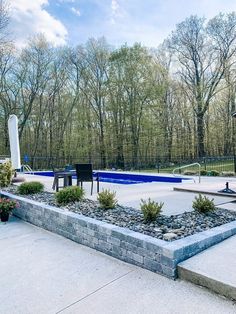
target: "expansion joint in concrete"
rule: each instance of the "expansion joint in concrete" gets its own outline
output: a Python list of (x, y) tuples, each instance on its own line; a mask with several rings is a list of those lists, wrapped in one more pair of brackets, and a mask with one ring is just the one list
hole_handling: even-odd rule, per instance
[(133, 270), (132, 270), (128, 272), (107, 283), (104, 285), (103, 285), (90, 293), (79, 299), (74, 302), (63, 308), (57, 312), (56, 313), (56, 314), (63, 313), (63, 311), (64, 311), (87, 298), (108, 286), (119, 280), (123, 278), (129, 274), (133, 272)]

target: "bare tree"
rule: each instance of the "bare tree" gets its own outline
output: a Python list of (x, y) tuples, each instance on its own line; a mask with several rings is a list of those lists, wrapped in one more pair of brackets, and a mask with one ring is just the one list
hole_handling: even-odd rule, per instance
[(192, 104), (194, 113), (197, 121), (197, 152), (200, 157), (205, 155), (204, 138), (204, 118), (205, 114), (208, 109), (212, 99), (219, 91), (219, 84), (223, 78), (225, 71), (231, 67), (233, 63), (233, 58), (236, 46), (236, 17), (235, 13), (225, 15), (221, 14), (214, 18), (206, 25), (204, 19), (196, 16), (192, 16), (181, 23), (177, 25), (176, 31), (174, 32), (169, 40), (169, 47), (174, 51), (180, 66), (179, 74), (186, 87), (186, 92)]
[(99, 133), (99, 137), (100, 155), (102, 167), (105, 168), (107, 161), (106, 155), (105, 132), (106, 108), (107, 93), (108, 93), (106, 82), (107, 82), (107, 78), (109, 55), (110, 53), (108, 44), (104, 38), (101, 38), (97, 40), (91, 39), (87, 42), (86, 47), (84, 54), (85, 66), (86, 67), (82, 74), (85, 82), (82, 91), (86, 98), (88, 104), (92, 110), (96, 117)]
[(9, 34), (7, 30), (7, 29), (9, 22), (9, 7), (6, 1), (4, 0), (0, 0), (0, 45), (2, 49), (3, 47), (3, 45), (9, 40), (8, 36)]

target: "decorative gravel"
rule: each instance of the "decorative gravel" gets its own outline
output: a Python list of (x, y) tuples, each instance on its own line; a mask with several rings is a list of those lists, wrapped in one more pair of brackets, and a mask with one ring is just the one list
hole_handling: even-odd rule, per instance
[[(176, 240), (199, 232), (204, 231), (223, 224), (236, 220), (236, 212), (223, 209), (217, 209), (213, 212), (206, 214), (201, 214), (195, 211), (182, 213), (183, 214), (167, 216), (161, 214), (154, 223), (144, 223), (142, 212), (133, 208), (117, 205), (115, 209), (104, 210), (100, 208), (97, 201), (86, 199), (82, 201), (74, 203), (71, 203), (65, 206), (58, 206), (55, 201), (53, 193), (44, 192), (32, 195), (25, 195), (24, 197), (50, 205), (59, 207), (67, 211), (71, 211), (77, 213), (122, 227), (125, 227), (137, 232), (143, 233), (156, 238), (168, 241)], [(17, 194), (15, 185), (3, 190), (16, 194)]]

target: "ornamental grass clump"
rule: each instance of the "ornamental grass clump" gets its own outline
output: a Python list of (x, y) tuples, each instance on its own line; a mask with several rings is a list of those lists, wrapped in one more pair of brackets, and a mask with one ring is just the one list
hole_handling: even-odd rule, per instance
[(204, 213), (203, 214), (211, 212), (215, 210), (216, 208), (213, 201), (215, 200), (213, 199), (211, 199), (211, 200), (205, 196), (202, 196), (200, 193), (199, 196), (196, 196), (194, 201), (193, 202), (192, 206), (194, 210), (200, 213)]
[(163, 202), (160, 203), (153, 201), (149, 198), (148, 201), (141, 199), (141, 205), (140, 203), (141, 210), (143, 214), (144, 218), (144, 220), (146, 223), (155, 221), (160, 214), (162, 210), (162, 208), (164, 204)]
[(40, 182), (35, 181), (33, 182), (25, 182), (18, 186), (17, 191), (19, 194), (24, 195), (34, 194), (39, 193), (44, 191), (44, 185)]
[(117, 203), (116, 194), (115, 192), (112, 192), (108, 189), (106, 189), (99, 193), (97, 199), (99, 203), (100, 207), (100, 208), (105, 209), (114, 209), (116, 207)]
[(55, 194), (56, 202), (60, 205), (66, 205), (69, 203), (73, 203), (79, 201), (81, 201), (84, 197), (85, 193), (83, 188), (76, 186), (71, 186), (64, 188)]
[(0, 164), (0, 187), (8, 187), (11, 183), (14, 172), (13, 168), (12, 167), (11, 161), (7, 161), (2, 164)]

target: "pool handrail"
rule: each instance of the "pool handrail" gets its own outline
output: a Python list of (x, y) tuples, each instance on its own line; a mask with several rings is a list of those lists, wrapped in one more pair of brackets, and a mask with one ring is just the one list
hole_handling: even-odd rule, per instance
[(26, 172), (30, 173), (28, 174), (33, 174), (34, 176), (34, 171), (32, 169), (29, 165), (25, 165), (25, 164), (21, 166), (21, 171), (24, 173), (26, 169)]
[[(177, 176), (175, 172), (177, 170), (178, 170), (190, 167), (191, 166), (196, 166), (196, 164), (199, 168), (198, 174), (199, 180), (199, 184), (201, 181), (201, 166), (200, 164), (196, 162), (197, 163), (192, 163), (187, 165), (181, 166), (174, 169), (173, 168), (172, 174), (175, 176)], [(193, 177), (193, 181), (196, 183), (195, 179)]]

